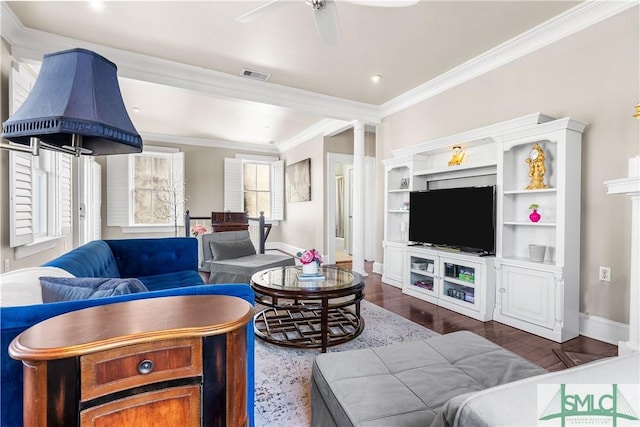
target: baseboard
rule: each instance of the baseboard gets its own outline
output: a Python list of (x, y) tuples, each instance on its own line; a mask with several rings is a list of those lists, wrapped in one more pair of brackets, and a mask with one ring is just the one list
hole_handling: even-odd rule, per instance
[(384, 264), (380, 262), (375, 262), (374, 261), (372, 269), (373, 268), (372, 272), (375, 273), (379, 274), (383, 274), (383, 268)]
[(282, 242), (267, 242), (265, 245), (265, 250), (277, 250), (283, 252), (292, 256), (296, 256), (297, 252), (301, 252), (305, 249), (298, 248), (291, 245), (286, 244)]
[(585, 313), (580, 313), (579, 326), (579, 331), (581, 335), (615, 345), (618, 345), (619, 341), (624, 341), (628, 339), (629, 331), (629, 325), (604, 318)]

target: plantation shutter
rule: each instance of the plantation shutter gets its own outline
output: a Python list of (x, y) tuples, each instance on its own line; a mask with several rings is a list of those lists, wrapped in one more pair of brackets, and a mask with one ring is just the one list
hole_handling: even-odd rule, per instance
[[(32, 154), (10, 151), (9, 156), (9, 172), (10, 180), (9, 187), (10, 209), (9, 215), (10, 223), (10, 247), (21, 246), (33, 242), (33, 211), (32, 162)], [(35, 77), (17, 63), (13, 63), (10, 78), (11, 95), (9, 99), (10, 115), (13, 115), (26, 99), (35, 81)]]
[(92, 202), (90, 210), (90, 214), (93, 224), (92, 230), (93, 234), (91, 237), (95, 240), (101, 239), (101, 231), (102, 227), (101, 210), (102, 191), (101, 180), (102, 176), (101, 165), (93, 160), (91, 169), (93, 177), (92, 182), (93, 192)]
[(271, 195), (271, 220), (284, 220), (284, 161), (279, 160), (271, 163), (271, 180), (272, 184)]
[(129, 175), (129, 157), (134, 157), (127, 155), (112, 155), (107, 157), (107, 226), (120, 226), (124, 227), (129, 226), (129, 200), (130, 196)]
[(82, 245), (93, 240), (101, 239), (101, 165), (96, 162), (94, 157), (88, 156), (84, 156), (79, 159), (78, 184), (78, 198), (79, 212), (76, 226), (78, 245)]
[(243, 167), (242, 159), (230, 158), (225, 158), (224, 169), (224, 210), (234, 212), (243, 212), (243, 189), (242, 185)]
[(57, 153), (57, 164), (58, 184), (59, 188), (58, 192), (59, 196), (58, 200), (59, 202), (58, 207), (60, 215), (60, 232), (64, 235), (71, 233), (72, 229), (72, 158), (71, 154)]

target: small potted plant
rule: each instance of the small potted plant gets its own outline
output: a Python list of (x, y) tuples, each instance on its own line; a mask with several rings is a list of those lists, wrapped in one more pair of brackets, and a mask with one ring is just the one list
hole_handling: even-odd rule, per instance
[(540, 220), (541, 216), (537, 211), (539, 209), (539, 205), (534, 203), (529, 206), (530, 211), (531, 209), (532, 211), (529, 216), (530, 220), (533, 222), (537, 222)]
[(303, 274), (310, 274), (310, 275), (318, 273), (318, 267), (323, 263), (322, 256), (318, 251), (314, 249), (310, 249), (303, 252), (298, 252), (297, 256), (300, 260), (302, 267)]

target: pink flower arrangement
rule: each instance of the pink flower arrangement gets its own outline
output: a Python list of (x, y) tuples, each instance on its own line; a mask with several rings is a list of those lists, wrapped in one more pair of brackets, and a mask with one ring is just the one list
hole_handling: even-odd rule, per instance
[(197, 225), (192, 226), (190, 230), (191, 234), (195, 237), (196, 237), (207, 232), (207, 230), (204, 226), (200, 224), (195, 224)]
[(315, 261), (318, 265), (322, 264), (322, 255), (318, 251), (314, 249), (310, 249), (303, 252), (297, 252), (297, 256), (300, 260), (302, 264), (309, 264)]

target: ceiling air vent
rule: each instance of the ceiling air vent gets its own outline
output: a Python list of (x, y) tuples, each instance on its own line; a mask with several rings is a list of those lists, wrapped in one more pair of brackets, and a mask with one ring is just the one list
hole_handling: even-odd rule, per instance
[(243, 68), (240, 75), (249, 78), (262, 81), (267, 81), (269, 80), (271, 76), (270, 74)]

